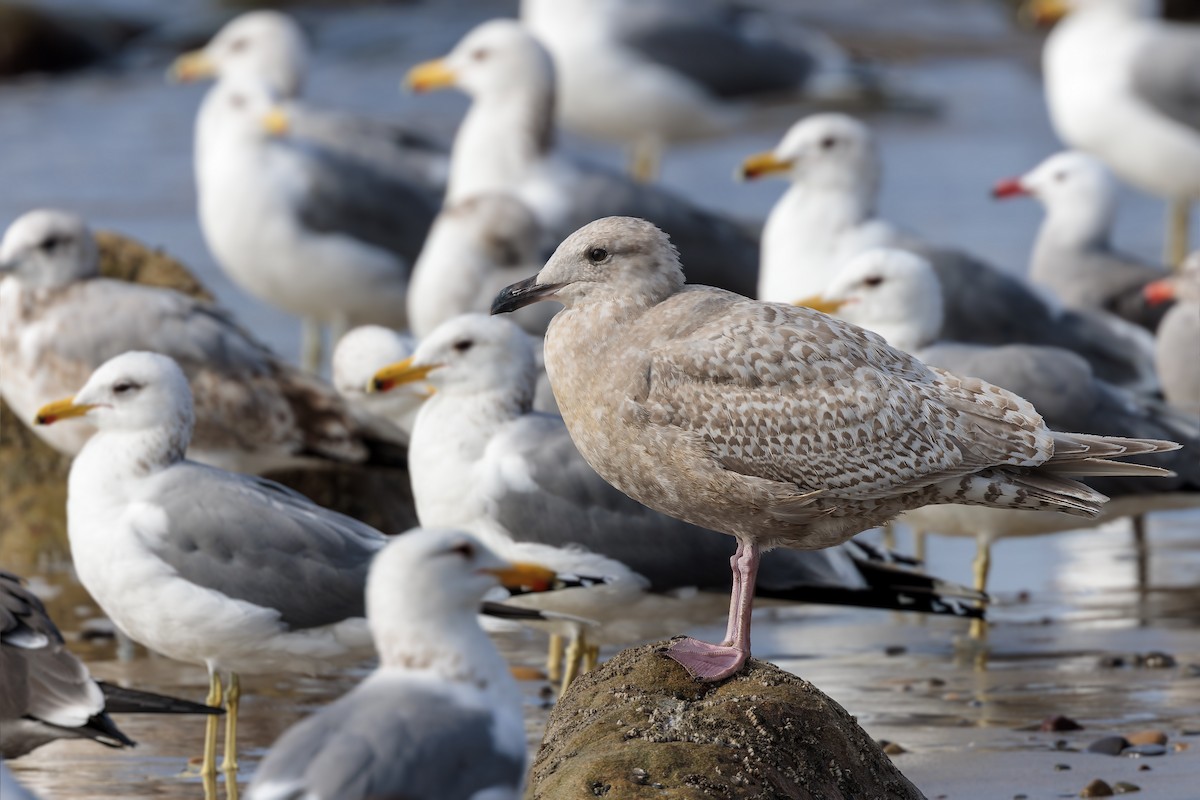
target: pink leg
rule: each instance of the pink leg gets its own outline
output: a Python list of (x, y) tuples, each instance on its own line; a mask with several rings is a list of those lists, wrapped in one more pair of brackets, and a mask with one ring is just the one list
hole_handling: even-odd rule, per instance
[(667, 654), (683, 666), (693, 678), (703, 681), (716, 681), (732, 676), (743, 666), (750, 653), (750, 630), (755, 582), (760, 560), (760, 551), (757, 545), (739, 540), (737, 552), (731, 560), (733, 575), (733, 586), (730, 611), (725, 641), (719, 646), (688, 637), (672, 644)]

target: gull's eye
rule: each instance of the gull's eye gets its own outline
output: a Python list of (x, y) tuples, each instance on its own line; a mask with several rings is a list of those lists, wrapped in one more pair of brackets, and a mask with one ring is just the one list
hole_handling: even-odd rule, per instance
[(123, 380), (113, 385), (113, 392), (118, 395), (132, 392), (140, 388), (139, 384), (131, 380)]
[(475, 61), (483, 61), (487, 59), (489, 55), (489, 51), (484, 48), (477, 48), (471, 52), (470, 57)]
[(69, 239), (65, 236), (53, 235), (41, 241), (39, 248), (47, 252), (52, 252), (58, 248), (68, 243)]
[(449, 552), (460, 556), (466, 559), (474, 558), (475, 553), (475, 547), (469, 542), (464, 541), (452, 547)]
[(231, 42), (229, 46), (230, 52), (237, 53), (246, 49), (249, 44), (248, 40), (244, 37), (240, 37)]
[(452, 346), (455, 351), (462, 353), (470, 350), (475, 342), (469, 339), (463, 339), (455, 342)]
[(246, 98), (241, 94), (234, 94), (230, 96), (230, 104), (235, 108), (240, 109), (246, 107)]
[(588, 250), (587, 257), (590, 262), (597, 264), (603, 262), (609, 258), (609, 254), (607, 250), (603, 248), (598, 247)]
[(875, 287), (881, 285), (884, 281), (883, 277), (879, 276), (870, 276), (863, 279), (862, 283), (866, 286), (871, 287)]
[(821, 149), (826, 150), (832, 149), (837, 145), (838, 141), (836, 137), (830, 136), (826, 136), (820, 140), (819, 145)]
[(1054, 174), (1054, 180), (1057, 182), (1063, 182), (1067, 179), (1068, 175), (1066, 171), (1059, 171)]

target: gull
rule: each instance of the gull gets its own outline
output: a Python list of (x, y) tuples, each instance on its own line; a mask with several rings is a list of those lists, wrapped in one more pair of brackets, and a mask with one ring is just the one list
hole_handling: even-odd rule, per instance
[[(422, 339), (449, 319), (468, 312), (487, 313), (495, 293), (543, 263), (541, 227), (529, 208), (514, 195), (498, 192), (487, 192), (469, 197), (443, 209), (436, 218), (413, 269), (407, 298), (409, 324), (414, 335)], [(557, 310), (551, 303), (543, 307), (526, 309), (514, 316), (514, 320), (529, 334), (542, 338), (550, 318)]]
[(445, 205), (451, 206), (476, 194), (499, 191), (513, 193), (534, 212), (550, 248), (579, 225), (612, 213), (634, 214), (650, 219), (669, 231), (693, 266), (693, 278), (737, 291), (753, 292), (759, 251), (753, 237), (733, 221), (698, 208), (661, 189), (637, 184), (627, 178), (569, 159), (555, 150), (555, 70), (550, 55), (531, 33), (516, 20), (497, 19), (483, 23), (466, 34), (446, 57), (412, 67), (405, 81), (414, 91), (423, 92), (453, 86), (470, 95), (472, 103), (454, 138)]
[[(1156, 0), (1070, 0), (1069, 13), (1047, 36), (1042, 55), (1046, 100), (1055, 131), (1068, 146), (1096, 155), (1124, 181), (1171, 202), (1165, 260), (1172, 265), (1180, 264), (1188, 248), (1189, 205), (1200, 197), (1200, 31), (1195, 26), (1158, 19)], [(1034, 13), (1047, 17), (1061, 14), (1063, 3), (1035, 0)]]
[(808, 99), (838, 95), (843, 100), (864, 93), (863, 76), (852, 76), (847, 57), (831, 40), (778, 18), (707, 0), (521, 0), (520, 18), (551, 52), (560, 79), (557, 93), (558, 117), (565, 128), (591, 137), (629, 145), (632, 157), (631, 174), (643, 181), (654, 178), (665, 144), (724, 135), (748, 124), (756, 109), (752, 102)]
[(275, 742), (259, 767), (248, 791), (248, 800), (368, 800), (372, 798), (437, 798), (441, 800), (517, 800), (524, 780), (525, 738), (520, 692), (498, 650), (478, 623), (475, 613), (483, 596), (517, 569), (474, 538), (457, 530), (417, 529), (398, 538), (380, 553), (371, 568), (366, 591), (367, 618), (381, 659), (377, 669), (343, 697), (293, 726)]
[(416, 132), (372, 119), (316, 107), (301, 100), (305, 86), (310, 49), (303, 30), (289, 14), (274, 10), (255, 10), (237, 16), (223, 26), (203, 48), (180, 55), (167, 72), (170, 80), (187, 83), (213, 78), (260, 82), (279, 98), (291, 123), (291, 135), (307, 144), (364, 162), (367, 167), (385, 172), (437, 196), (444, 188), (448, 164), (445, 147)]
[(1200, 419), (1200, 360), (1197, 356), (1197, 345), (1200, 341), (1200, 251), (1196, 251), (1186, 259), (1178, 275), (1163, 279), (1147, 286), (1144, 291), (1149, 302), (1159, 304), (1173, 300), (1178, 301), (1167, 313), (1157, 331), (1155, 363), (1161, 379), (1164, 395), (1168, 403), (1196, 419)]
[(791, 185), (770, 212), (764, 231), (757, 298), (761, 300), (790, 303), (823, 292), (847, 259), (864, 250), (881, 246), (909, 249), (928, 259), (938, 274), (944, 295), (945, 334), (954, 340), (990, 344), (1024, 342), (1065, 347), (1085, 357), (1105, 380), (1149, 392), (1158, 387), (1151, 363), (1154, 339), (1145, 331), (1110, 314), (1065, 310), (1044, 300), (1024, 282), (960, 251), (936, 247), (903, 232), (875, 212), (881, 165), (870, 130), (862, 122), (843, 114), (825, 113), (808, 116), (792, 126), (774, 150), (745, 158), (740, 173), (746, 180), (779, 174), (787, 176)]
[(931, 505), (905, 512), (902, 518), (918, 531), (976, 538), (975, 589), (985, 592), (993, 542), (1005, 536), (1039, 535), (1093, 526), (1131, 515), (1141, 542), (1141, 515), (1153, 511), (1200, 507), (1200, 464), (1195, 455), (1200, 446), (1200, 420), (1187, 418), (1156, 401), (1120, 389), (1097, 378), (1085, 360), (1061, 348), (1031, 345), (982, 346), (939, 339), (942, 315), (941, 294), (936, 273), (925, 260), (908, 252), (879, 248), (852, 258), (826, 293), (810, 305), (880, 335), (889, 345), (915, 356), (929, 366), (962, 376), (985, 380), (1030, 401), (1047, 426), (1056, 431), (1079, 429), (1115, 437), (1170, 439), (1184, 444), (1180, 451), (1143, 456), (1142, 461), (1175, 472), (1170, 478), (1098, 477), (1087, 482), (1110, 498), (1090, 520), (1050, 511), (1015, 510), (982, 506)]
[[(388, 422), (352, 410), (329, 386), (288, 365), (234, 322), (225, 310), (177, 291), (99, 277), (99, 247), (85, 222), (75, 214), (54, 210), (34, 210), (14, 221), (0, 242), (0, 394), (22, 421), (31, 422), (38, 408), (77, 389), (94, 370), (109, 359), (131, 349), (155, 350), (173, 358), (184, 368), (195, 398), (196, 424), (188, 455), (199, 461), (239, 471), (256, 472), (323, 461), (351, 463), (403, 463), (403, 437)], [(40, 438), (60, 452), (74, 457), (93, 433), (87, 426), (34, 427)]]
[[(510, 603), (586, 618), (595, 624), (587, 628), (567, 622), (555, 624), (554, 635), (570, 639), (563, 689), (579, 670), (581, 658), (592, 661), (599, 644), (624, 644), (661, 635), (719, 614), (731, 581), (724, 565), (734, 551), (730, 538), (652, 510), (614, 489), (590, 467), (576, 448), (560, 415), (535, 412), (532, 399), (540, 369), (527, 336), (509, 319), (468, 314), (446, 322), (423, 340), (411, 358), (380, 368), (374, 382), (383, 389), (427, 382), (436, 389), (418, 412), (409, 451), (413, 495), (420, 523), (427, 527), (456, 527), (473, 533), (501, 556), (539, 562), (560, 573), (604, 575), (610, 579), (603, 585), (518, 597)], [(910, 570), (892, 567), (848, 546), (820, 552), (778, 551), (765, 557), (755, 595), (763, 600), (820, 602), (963, 615), (968, 608), (952, 599), (958, 589)], [(560, 654), (552, 650), (549, 664), (556, 675)]]
[(429, 396), (429, 388), (423, 384), (411, 383), (396, 391), (384, 394), (367, 392), (372, 378), (380, 364), (391, 363), (411, 356), (417, 344), (413, 337), (382, 326), (369, 325), (355, 328), (345, 333), (337, 342), (331, 358), (332, 382), (337, 392), (349, 403), (375, 416), (391, 422), (410, 439), (416, 415), (422, 403)]
[(1037, 235), (1030, 262), (1030, 278), (1035, 285), (1048, 289), (1067, 308), (1081, 311), (1100, 310), (1112, 313), (1154, 331), (1166, 308), (1150, 308), (1142, 295), (1143, 286), (1168, 275), (1166, 267), (1149, 263), (1114, 249), (1111, 242), (1117, 202), (1116, 184), (1110, 172), (1098, 159), (1080, 151), (1064, 151), (1048, 158), (1025, 175), (997, 182), (992, 195), (998, 199), (1030, 195), (1044, 205), (1046, 216)]
[(382, 324), (402, 329), (405, 324), (405, 294), (409, 272), (435, 213), (429, 198), (409, 184), (330, 151), (311, 148), (288, 137), (290, 120), (263, 84), (236, 75), (216, 83), (206, 94), (197, 117), (194, 156), (200, 225), (207, 245), (219, 265), (239, 287), (260, 300), (304, 319), (303, 362), (312, 370), (320, 360), (320, 324), (332, 325), (339, 334), (355, 324)]
[[(99, 429), (72, 462), (68, 490), (68, 530), (73, 561), (81, 583), (118, 628), (135, 641), (169, 658), (206, 666), (210, 676), (209, 705), (219, 705), (225, 693), (227, 711), (224, 770), (235, 774), (240, 674), (319, 673), (337, 665), (362, 660), (374, 653), (363, 610), (363, 593), (369, 563), (388, 540), (382, 533), (353, 519), (321, 507), (277, 483), (201, 465), (184, 457), (193, 425), (193, 403), (185, 374), (170, 358), (154, 353), (128, 352), (101, 365), (75, 396), (42, 407), (36, 419), (44, 426), (83, 416)], [(216, 720), (210, 716), (201, 775), (215, 776)], [(539, 617), (511, 608), (505, 617)]]
[(14, 760), (49, 742), (67, 738), (87, 738), (112, 748), (132, 747), (135, 743), (117, 727), (107, 712), (140, 713), (182, 713), (221, 714), (219, 709), (149, 692), (128, 689), (94, 680), (83, 663), (66, 649), (64, 639), (39, 598), (29, 590), (15, 574), (0, 569), (0, 683), (5, 689), (0, 695), (0, 758)]
[(33, 794), (16, 779), (1, 759), (0, 762), (0, 796), (2, 796), (7, 800), (37, 800), (37, 797)]
[(1164, 470), (1109, 460), (1116, 457), (1175, 448), (1173, 443), (1050, 432), (1030, 403), (996, 386), (930, 368), (868, 332), (810, 309), (755, 301), (710, 286), (685, 286), (680, 260), (667, 235), (643, 219), (609, 218), (593, 222), (568, 237), (538, 274), (501, 292), (492, 307), (496, 314), (547, 298), (565, 305), (547, 331), (545, 363), (570, 437), (593, 469), (622, 492), (661, 512), (737, 538), (729, 621), (724, 642), (714, 645), (688, 638), (675, 642), (668, 653), (699, 680), (718, 680), (736, 673), (750, 655), (750, 615), (761, 552), (781, 545), (809, 550), (834, 546), (909, 509), (940, 502), (1054, 510), (1092, 518), (1107, 498), (1069, 477), (1078, 474), (1161, 474)]

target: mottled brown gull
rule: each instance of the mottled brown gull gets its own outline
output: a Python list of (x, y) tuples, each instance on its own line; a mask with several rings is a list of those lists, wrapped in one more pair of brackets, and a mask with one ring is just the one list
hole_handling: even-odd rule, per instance
[(866, 331), (811, 310), (755, 301), (711, 287), (686, 285), (677, 254), (665, 234), (642, 219), (608, 218), (588, 224), (565, 240), (539, 274), (500, 293), (492, 308), (496, 314), (548, 298), (566, 306), (551, 323), (546, 340), (547, 369), (567, 427), (584, 458), (605, 480), (653, 509), (737, 537), (731, 605), (725, 640), (719, 646), (684, 638), (669, 653), (700, 680), (717, 680), (736, 673), (749, 655), (753, 589), (762, 550), (782, 545), (811, 550), (833, 546), (908, 509), (939, 502), (1058, 510), (1091, 518), (1107, 499), (1067, 475), (1161, 474), (1163, 470), (1109, 461), (1111, 457), (1175, 448), (1171, 443), (1050, 432), (1029, 402), (983, 381), (958, 377), (927, 366)]

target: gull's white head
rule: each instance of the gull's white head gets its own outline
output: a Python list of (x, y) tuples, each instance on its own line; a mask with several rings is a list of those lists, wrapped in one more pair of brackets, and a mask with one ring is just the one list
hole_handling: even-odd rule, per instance
[(1079, 151), (1065, 151), (1053, 155), (1019, 178), (1003, 180), (993, 188), (993, 196), (999, 199), (1020, 196), (1032, 196), (1042, 203), (1047, 212), (1047, 224), (1058, 238), (1081, 244), (1107, 240), (1115, 218), (1117, 198), (1117, 185), (1111, 173), (1105, 165), (1093, 156)]
[(247, 79), (261, 82), (280, 97), (291, 98), (302, 94), (309, 49), (303, 31), (293, 18), (282, 12), (271, 10), (260, 10), (242, 14), (226, 24), (204, 48), (179, 56), (170, 68), (169, 77), (182, 82), (191, 82), (208, 78), (229, 79)]
[(535, 263), (538, 259), (538, 251), (541, 238), (541, 225), (527, 205), (515, 196), (500, 192), (489, 192), (470, 197), (444, 209), (438, 217), (437, 226), (445, 228), (444, 236), (453, 236), (468, 243), (479, 256), (495, 267), (511, 267)]
[(935, 271), (925, 259), (907, 251), (885, 248), (867, 250), (846, 262), (824, 294), (813, 303), (802, 302), (880, 335), (893, 346), (911, 353), (934, 342), (940, 333), (944, 312), (940, 282)]
[(281, 134), (286, 121), (273, 93), (262, 81), (243, 76), (220, 81), (209, 90), (202, 103), (197, 122), (198, 147), (229, 147), (237, 144), (266, 142), (273, 136)]
[(554, 67), (548, 51), (519, 21), (508, 19), (494, 19), (479, 25), (466, 34), (445, 58), (423, 63), (411, 69), (405, 81), (412, 90), (420, 92), (453, 86), (476, 98), (505, 96), (515, 91), (552, 93), (554, 82)]
[(792, 182), (808, 187), (849, 191), (872, 198), (876, 191), (880, 171), (878, 157), (870, 130), (865, 124), (847, 115), (838, 113), (821, 113), (804, 118), (792, 126), (774, 150), (751, 156), (742, 163), (739, 173), (743, 179), (755, 179), (774, 174), (786, 174)]
[(574, 232), (561, 243), (541, 271), (536, 276), (505, 288), (493, 302), (492, 314), (505, 313), (545, 299), (557, 300), (569, 309), (578, 304), (615, 301), (624, 306), (647, 308), (660, 302), (678, 291), (684, 285), (684, 276), (677, 251), (666, 234), (647, 220), (629, 217), (607, 217), (588, 224)]
[(425, 381), (433, 386), (437, 394), (456, 396), (500, 391), (515, 404), (517, 411), (528, 411), (532, 406), (537, 378), (537, 364), (530, 337), (508, 319), (480, 314), (463, 314), (442, 324), (421, 342), (411, 358), (384, 367), (375, 373), (374, 384), (379, 391), (415, 381)]
[(66, 211), (40, 209), (25, 213), (10, 225), (0, 243), (0, 277), (10, 274), (15, 275), (24, 285), (41, 288), (57, 287), (95, 276), (99, 268), (99, 252), (95, 239), (82, 218)]
[(71, 417), (86, 416), (100, 431), (155, 432), (166, 434), (163, 442), (172, 457), (181, 457), (189, 442), (194, 421), (193, 398), (187, 377), (173, 359), (157, 353), (130, 351), (109, 360), (96, 369), (82, 388), (73, 397), (43, 406), (35, 417), (38, 424), (49, 425)]
[(342, 336), (334, 350), (332, 358), (332, 373), (334, 388), (347, 400), (391, 422), (405, 432), (411, 434), (415, 414), (433, 390), (424, 382), (411, 382), (385, 393), (369, 391), (376, 373), (381, 367), (406, 359), (413, 354), (416, 344), (412, 337), (382, 326), (368, 325), (352, 329)]

